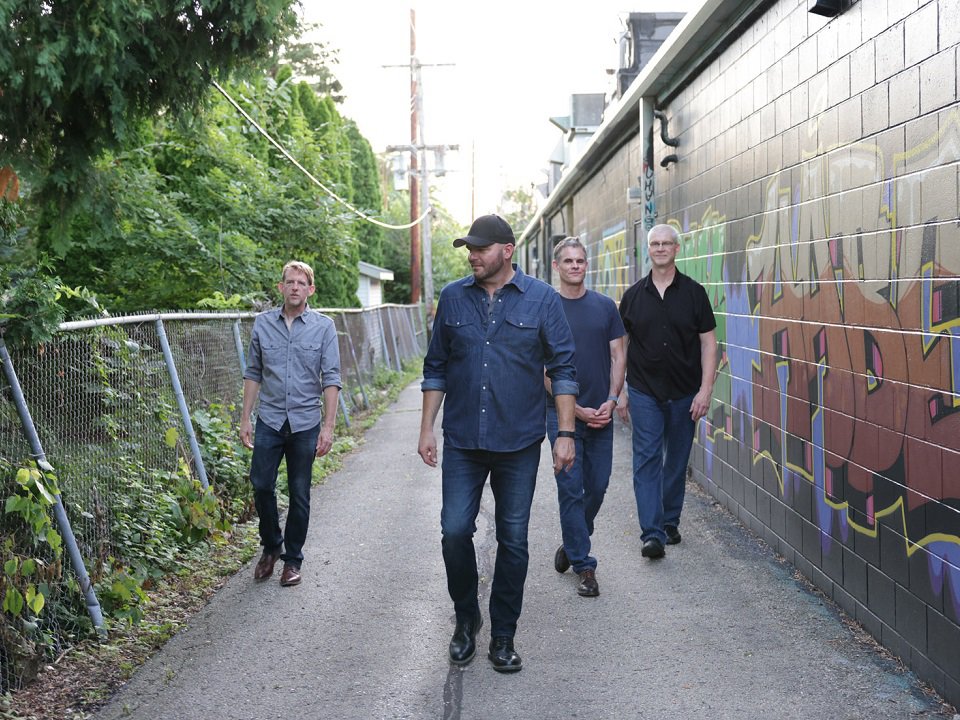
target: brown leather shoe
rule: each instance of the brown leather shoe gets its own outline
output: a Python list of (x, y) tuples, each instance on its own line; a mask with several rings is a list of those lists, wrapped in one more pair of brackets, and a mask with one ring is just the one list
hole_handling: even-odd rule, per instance
[(301, 575), (298, 568), (288, 563), (285, 563), (280, 578), (280, 582), (281, 586), (293, 586), (299, 584), (301, 581)]
[(255, 568), (254, 576), (255, 580), (264, 580), (272, 576), (276, 561), (281, 557), (279, 553), (275, 554), (264, 551)]
[(589, 597), (594, 597), (599, 595), (599, 588), (594, 569), (586, 569), (579, 573), (580, 582), (577, 587), (577, 592), (580, 596)]

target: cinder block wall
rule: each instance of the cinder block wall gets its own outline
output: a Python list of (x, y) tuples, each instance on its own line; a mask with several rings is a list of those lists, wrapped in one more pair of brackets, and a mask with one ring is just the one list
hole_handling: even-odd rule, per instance
[(665, 108), (671, 135), (680, 137), (679, 162), (656, 172), (659, 220), (676, 222), (684, 234), (681, 268), (706, 284), (717, 314), (723, 353), (710, 420), (700, 424), (691, 464), (696, 479), (950, 701), (960, 706), (960, 236), (958, 217), (958, 162), (960, 158), (960, 110), (957, 99), (960, 0), (863, 0), (831, 20), (807, 12), (807, 0), (776, 2)]

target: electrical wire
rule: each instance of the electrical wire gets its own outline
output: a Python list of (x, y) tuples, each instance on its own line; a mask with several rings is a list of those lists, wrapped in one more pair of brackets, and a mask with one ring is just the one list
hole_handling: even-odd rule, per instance
[(432, 207), (427, 207), (423, 214), (416, 220), (403, 225), (394, 225), (380, 221), (366, 214), (338, 195), (319, 180), (305, 168), (277, 141), (258, 124), (226, 91), (221, 85), (211, 78), (211, 83), (241, 115), (285, 157), (314, 183), (333, 199), (349, 209), (365, 221), (384, 228), (398, 230), (408, 229), (421, 223), (431, 211)]

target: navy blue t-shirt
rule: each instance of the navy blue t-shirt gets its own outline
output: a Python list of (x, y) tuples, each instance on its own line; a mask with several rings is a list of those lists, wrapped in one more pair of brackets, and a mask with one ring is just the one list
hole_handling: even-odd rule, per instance
[[(582, 407), (598, 408), (607, 399), (610, 389), (610, 371), (611, 365), (610, 342), (624, 336), (626, 332), (616, 304), (612, 299), (593, 290), (587, 290), (585, 295), (576, 299), (561, 298), (562, 306), (573, 335), (575, 348), (574, 362), (580, 391), (576, 403)], [(553, 398), (548, 393), (548, 405), (553, 407)]]

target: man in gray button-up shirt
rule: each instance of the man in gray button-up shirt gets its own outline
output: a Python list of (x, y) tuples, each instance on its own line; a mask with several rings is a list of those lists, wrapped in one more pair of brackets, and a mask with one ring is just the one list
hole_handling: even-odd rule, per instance
[[(261, 313), (254, 322), (245, 372), (240, 436), (244, 445), (253, 450), (250, 474), (259, 521), (259, 529), (263, 553), (255, 569), (255, 578), (260, 581), (271, 577), (277, 558), (285, 561), (280, 581), (283, 586), (297, 585), (301, 579), (302, 548), (308, 530), (313, 461), (331, 450), (341, 383), (339, 351), (336, 327), (330, 318), (308, 307), (307, 300), (315, 291), (313, 269), (305, 263), (291, 260), (284, 268), (278, 288), (284, 300), (282, 308)], [(287, 464), (289, 506), (284, 532), (280, 529), (275, 487), (278, 467), (285, 456)], [(255, 433), (250, 420), (255, 401), (259, 396), (259, 407)]]

